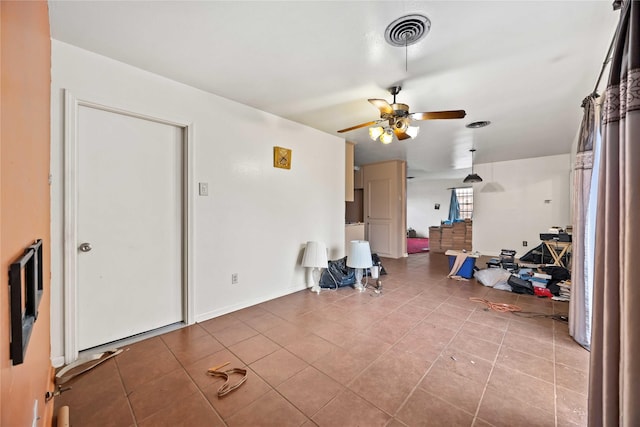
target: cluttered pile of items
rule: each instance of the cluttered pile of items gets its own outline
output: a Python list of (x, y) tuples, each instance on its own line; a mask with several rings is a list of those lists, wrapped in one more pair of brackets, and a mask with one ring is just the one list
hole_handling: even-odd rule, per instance
[(558, 301), (569, 301), (571, 289), (570, 272), (563, 266), (542, 264), (538, 265), (533, 264), (517, 264), (515, 258), (516, 250), (503, 249), (499, 257), (490, 259), (486, 269), (479, 270), (474, 273), (476, 280), (486, 286), (521, 294), (528, 294), (551, 298)]

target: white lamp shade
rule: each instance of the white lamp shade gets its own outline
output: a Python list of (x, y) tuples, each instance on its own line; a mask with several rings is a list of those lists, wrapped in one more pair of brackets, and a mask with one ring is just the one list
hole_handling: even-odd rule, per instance
[(412, 138), (413, 138), (417, 137), (420, 128), (417, 126), (408, 126), (407, 130), (404, 132), (408, 135)]
[(323, 268), (327, 268), (328, 266), (327, 249), (324, 243), (315, 241), (309, 241), (307, 243), (302, 262), (302, 267)]
[(369, 128), (369, 134), (371, 139), (375, 141), (379, 136), (383, 134), (384, 130), (383, 127), (379, 126), (377, 127), (375, 127)]
[(388, 144), (392, 142), (393, 138), (393, 131), (392, 133), (391, 129), (387, 129), (380, 137), (380, 141), (384, 144)]
[(369, 242), (362, 240), (355, 240), (350, 242), (347, 258), (347, 266), (354, 268), (368, 268), (373, 265)]

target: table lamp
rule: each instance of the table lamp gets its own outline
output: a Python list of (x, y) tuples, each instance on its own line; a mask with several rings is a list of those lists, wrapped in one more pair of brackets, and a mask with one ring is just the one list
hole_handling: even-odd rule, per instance
[(350, 242), (347, 257), (347, 266), (350, 267), (355, 268), (356, 283), (354, 288), (360, 291), (364, 291), (364, 287), (362, 283), (362, 279), (364, 274), (364, 269), (371, 267), (373, 265), (369, 242), (362, 240), (354, 240)]
[(315, 241), (309, 241), (306, 246), (301, 266), (311, 268), (311, 271), (313, 279), (313, 284), (310, 291), (320, 293), (321, 289), (319, 284), (321, 275), (321, 270), (328, 267), (327, 249), (324, 243)]

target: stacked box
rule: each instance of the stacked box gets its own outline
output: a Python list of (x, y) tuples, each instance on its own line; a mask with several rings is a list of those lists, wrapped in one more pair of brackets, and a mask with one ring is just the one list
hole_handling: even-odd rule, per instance
[(466, 220), (463, 222), (459, 222), (452, 224), (443, 224), (439, 227), (435, 226), (429, 227), (429, 246), (431, 252), (442, 253), (450, 249), (457, 250), (463, 250), (472, 251), (472, 220)]
[(441, 245), (441, 228), (438, 226), (430, 226), (429, 229), (429, 248), (431, 252), (439, 253), (444, 252)]
[(466, 231), (466, 226), (464, 222), (458, 222), (453, 224), (453, 228), (452, 235), (453, 233), (452, 244), (453, 244), (452, 249), (456, 250), (460, 250), (465, 249)]
[(441, 227), (441, 248), (445, 250), (449, 249), (453, 249), (453, 226), (451, 225), (443, 224)]
[(472, 221), (469, 219), (465, 219), (465, 240), (464, 247), (467, 251), (471, 251), (472, 249)]

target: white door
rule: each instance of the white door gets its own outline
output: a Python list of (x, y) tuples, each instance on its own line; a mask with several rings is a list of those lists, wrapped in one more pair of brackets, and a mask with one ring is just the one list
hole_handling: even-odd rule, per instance
[(183, 320), (183, 226), (183, 131), (180, 127), (86, 106), (79, 106), (77, 120), (78, 144), (77, 207), (77, 225), (78, 251), (77, 266), (78, 348), (82, 350), (134, 335)]

